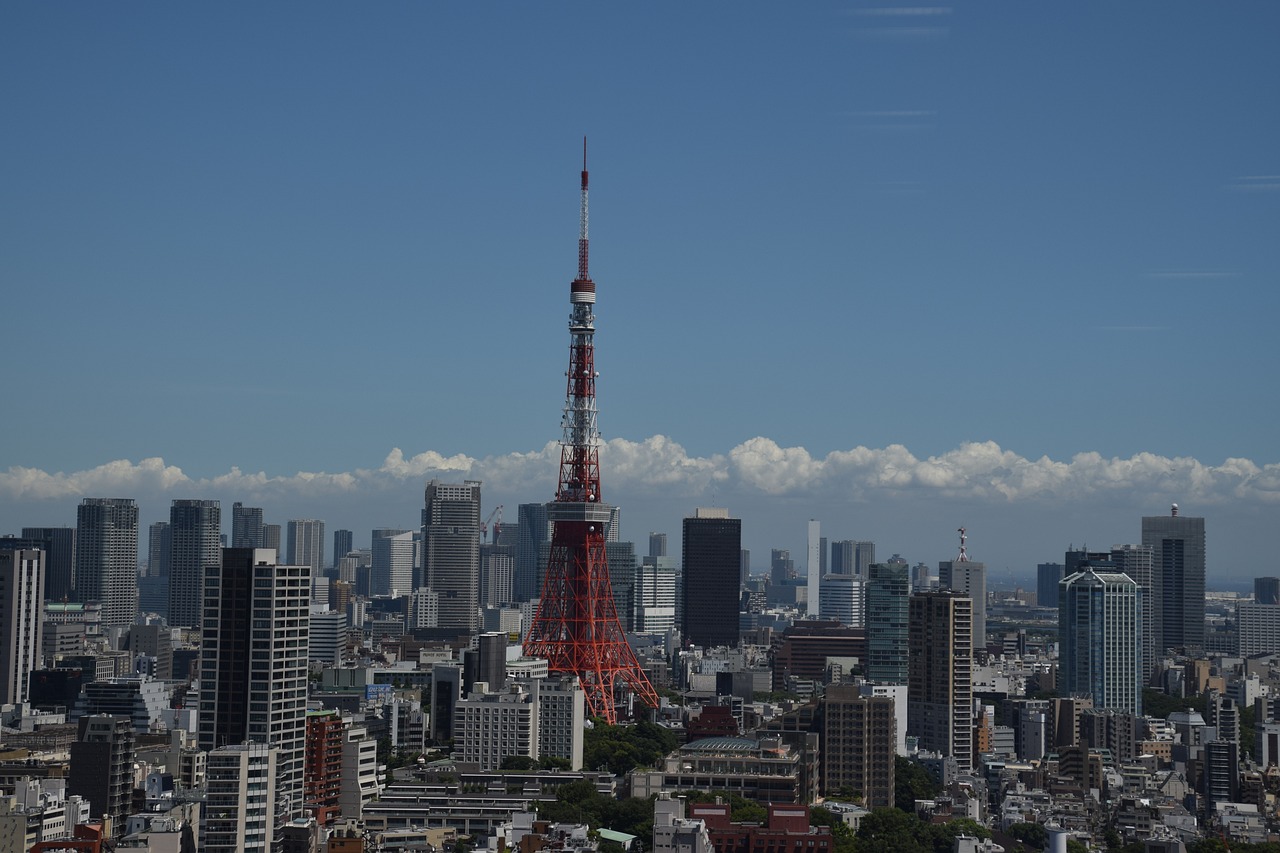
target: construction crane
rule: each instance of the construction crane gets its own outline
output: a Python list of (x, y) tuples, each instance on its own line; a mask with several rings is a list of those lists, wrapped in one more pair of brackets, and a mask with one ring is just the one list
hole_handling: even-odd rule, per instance
[(481, 541), (484, 542), (487, 535), (491, 523), (496, 518), (496, 523), (493, 524), (493, 538), (491, 541), (496, 544), (498, 537), (500, 533), (503, 521), (502, 510), (503, 512), (503, 505), (497, 505), (485, 520), (480, 525)]

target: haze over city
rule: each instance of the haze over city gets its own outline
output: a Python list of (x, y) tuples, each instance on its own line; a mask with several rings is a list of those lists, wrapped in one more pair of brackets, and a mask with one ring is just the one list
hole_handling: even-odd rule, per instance
[(835, 4), (660, 7), (401, 4), (180, 7), (143, 3), (109, 7), (12, 4), (0, 15), (0, 85), (6, 117), (0, 239), (10, 336), (0, 373), (17, 407), (6, 423), (0, 466), (0, 534), (28, 525), (72, 525), (82, 496), (136, 497), (144, 523), (165, 518), (174, 497), (259, 504), (273, 523), (313, 516), (366, 537), (371, 527), (417, 524), (424, 479), (483, 479), (485, 510), (553, 497), (564, 378), (568, 282), (574, 274), (580, 136), (589, 135), (604, 497), (622, 507), (623, 538), (678, 530), (694, 506), (723, 505), (743, 520), (743, 543), (761, 572), (774, 546), (801, 554), (809, 517), (831, 538), (875, 539), (878, 553), (931, 563), (953, 557), (960, 524), (996, 584), (1060, 557), (1065, 546), (1137, 542), (1141, 515), (1164, 515), (1173, 501), (1207, 522), (1209, 587), (1277, 572), (1270, 536), (1280, 495), (1275, 439), (1280, 198), (1280, 60), (1272, 43), (1280, 15), (1275, 4), (969, 4), (929, 7)]

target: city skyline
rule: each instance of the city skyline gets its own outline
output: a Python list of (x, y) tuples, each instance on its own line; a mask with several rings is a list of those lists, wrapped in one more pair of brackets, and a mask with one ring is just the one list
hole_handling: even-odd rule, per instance
[[(316, 517), (337, 528), (414, 527), (425, 481), (483, 480), (490, 506), (552, 499), (563, 364), (561, 325), (575, 200), (563, 177), (576, 169), (578, 134), (592, 136), (601, 413), (606, 501), (622, 506), (626, 540), (677, 529), (696, 506), (725, 506), (743, 520), (743, 547), (804, 553), (806, 519), (818, 519), (829, 539), (867, 539), (916, 563), (950, 558), (949, 532), (965, 524), (994, 586), (1084, 542), (1099, 548), (1139, 542), (1138, 520), (1177, 502), (1209, 527), (1208, 584), (1275, 572), (1267, 536), (1280, 492), (1272, 382), (1280, 248), (1270, 236), (1280, 212), (1280, 119), (1273, 112), (1275, 6), (1247, 4), (1216, 11), (1143, 3), (1046, 8), (936, 7), (922, 19), (901, 8), (824, 4), (804, 8), (682, 9), (678, 27), (665, 15), (623, 8), (508, 9), (502, 17), (462, 8), (269, 9), (250, 30), (229, 10), (13, 8), (0, 39), (15, 133), (2, 142), (11, 168), (0, 233), (13, 316), (37, 316), (58, 297), (58, 346), (39, 323), (22, 325), (0, 376), (27, 391), (42, 417), (12, 424), (0, 462), (0, 532), (73, 523), (81, 497), (136, 498), (145, 527), (176, 498), (262, 505), (273, 523)], [(217, 294), (178, 322), (159, 312), (180, 292)], [(90, 379), (83, 368), (106, 355), (114, 370)], [(290, 417), (231, 418), (242, 409)], [(457, 74), (487, 56), (484, 74)], [(195, 347), (219, 357), (178, 360)], [(332, 406), (344, 388), (360, 403)], [(654, 46), (677, 60), (653, 64)]]

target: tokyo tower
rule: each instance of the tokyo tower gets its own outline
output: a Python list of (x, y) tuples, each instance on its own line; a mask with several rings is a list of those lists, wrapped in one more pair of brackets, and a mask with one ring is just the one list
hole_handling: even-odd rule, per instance
[(628, 691), (642, 703), (656, 709), (659, 699), (627, 641), (618, 618), (607, 566), (605, 528), (610, 520), (611, 508), (602, 502), (598, 449), (600, 442), (597, 421), (593, 335), (596, 286), (588, 273), (588, 176), (584, 138), (577, 276), (570, 285), (570, 351), (558, 487), (555, 499), (547, 508), (553, 534), (540, 604), (524, 645), (525, 655), (547, 658), (550, 672), (577, 675), (584, 691), (587, 714), (617, 723), (617, 703)]

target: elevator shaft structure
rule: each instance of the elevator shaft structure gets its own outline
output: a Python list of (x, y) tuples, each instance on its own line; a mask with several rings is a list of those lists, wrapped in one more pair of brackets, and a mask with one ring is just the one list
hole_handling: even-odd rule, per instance
[(610, 581), (606, 551), (606, 529), (611, 517), (611, 507), (602, 502), (595, 383), (593, 307), (597, 289), (588, 272), (588, 177), (584, 139), (577, 277), (570, 284), (570, 351), (558, 487), (555, 500), (547, 506), (552, 532), (550, 551), (540, 603), (524, 645), (525, 655), (548, 659), (550, 672), (577, 676), (584, 691), (587, 714), (616, 724), (619, 705), (628, 706), (632, 698), (654, 709), (659, 705), (657, 695), (628, 643), (620, 623)]

